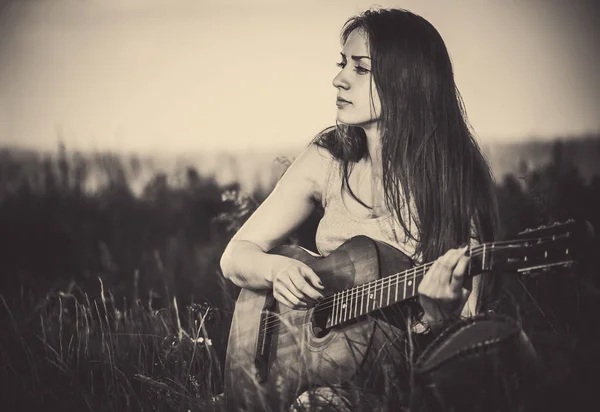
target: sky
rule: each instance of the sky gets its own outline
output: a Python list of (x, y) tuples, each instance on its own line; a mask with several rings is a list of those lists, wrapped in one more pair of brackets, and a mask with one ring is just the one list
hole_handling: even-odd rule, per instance
[(31, 0), (3, 1), (0, 11), (0, 144), (45, 150), (55, 150), (60, 139), (70, 149), (154, 153), (180, 153), (232, 149), (238, 151), (302, 147), (321, 129), (335, 122), (335, 90), (331, 82), (338, 70), (340, 29), (347, 18), (374, 5), (407, 8), (429, 20), (443, 36), (454, 65), (456, 82), (465, 103), (469, 120), (481, 143), (507, 142), (524, 139), (544, 139), (600, 133), (600, 56), (598, 20), (600, 8), (595, 0), (413, 0), (398, 1), (306, 0)]

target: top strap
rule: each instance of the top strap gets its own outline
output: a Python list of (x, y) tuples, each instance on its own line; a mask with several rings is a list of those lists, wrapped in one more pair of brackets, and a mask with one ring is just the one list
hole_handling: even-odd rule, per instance
[(324, 191), (321, 197), (321, 201), (323, 208), (325, 208), (329, 199), (331, 195), (332, 188), (334, 177), (333, 179), (334, 170), (338, 170), (337, 166), (338, 160), (332, 155), (329, 162), (327, 169), (324, 187)]

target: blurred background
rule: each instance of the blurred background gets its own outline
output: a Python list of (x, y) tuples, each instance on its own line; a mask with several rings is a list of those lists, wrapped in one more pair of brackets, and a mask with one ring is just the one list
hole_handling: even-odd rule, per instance
[[(373, 5), (370, 1), (180, 0), (4, 0), (0, 8), (0, 291), (10, 337), (0, 346), (8, 377), (22, 376), (13, 382), (11, 397), (17, 406), (33, 390), (32, 405), (65, 402), (59, 396), (83, 374), (96, 370), (99, 377), (79, 385), (73, 405), (97, 405), (98, 393), (110, 399), (103, 409), (119, 411), (126, 399), (141, 410), (186, 408), (220, 390), (218, 369), (222, 363), (236, 288), (221, 278), (218, 263), (225, 243), (267, 195), (287, 166), (319, 131), (335, 122), (335, 90), (332, 83), (340, 53), (339, 32), (346, 18)], [(439, 30), (449, 50), (470, 123), (496, 177), (503, 237), (508, 237), (523, 229), (570, 218), (586, 219), (599, 228), (600, 192), (600, 93), (599, 2), (589, 0), (408, 0), (400, 2), (379, 1), (376, 5), (402, 7), (424, 16)], [(561, 344), (581, 354), (597, 329), (584, 326), (598, 297), (596, 270), (589, 270), (581, 285), (564, 276), (533, 287), (539, 307), (550, 303), (558, 315), (539, 308), (545, 329), (561, 332)], [(210, 349), (196, 371), (216, 370), (199, 382), (192, 380), (190, 354), (181, 343), (177, 359), (188, 366), (174, 366), (173, 353), (162, 347), (174, 337), (180, 344), (185, 333)], [(290, 241), (310, 246), (318, 213)], [(38, 376), (50, 376), (62, 385), (43, 387)], [(180, 393), (164, 379), (169, 375), (187, 389)], [(150, 393), (171, 403), (144, 404)], [(117, 340), (123, 328), (128, 329), (128, 344)], [(576, 297), (585, 306), (559, 305)], [(137, 352), (138, 362), (131, 364), (131, 351)], [(576, 362), (570, 357), (557, 370)], [(34, 363), (31, 353), (45, 353)], [(106, 330), (117, 333), (107, 342)], [(578, 318), (578, 327), (564, 320)], [(122, 381), (114, 377), (115, 370), (122, 372)]]

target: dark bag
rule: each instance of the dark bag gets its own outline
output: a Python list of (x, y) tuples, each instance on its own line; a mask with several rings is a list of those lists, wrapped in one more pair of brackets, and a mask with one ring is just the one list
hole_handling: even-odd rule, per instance
[(413, 410), (440, 411), (513, 411), (521, 409), (526, 399), (527, 392), (535, 380), (537, 369), (537, 355), (527, 336), (518, 323), (509, 317), (490, 312), (458, 321), (438, 335), (417, 359), (413, 369)]

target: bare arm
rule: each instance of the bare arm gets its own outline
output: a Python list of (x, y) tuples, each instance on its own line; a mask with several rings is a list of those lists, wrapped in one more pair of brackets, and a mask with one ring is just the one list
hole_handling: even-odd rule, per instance
[[(466, 255), (467, 249), (476, 247), (479, 243), (476, 234), (473, 228), (469, 246), (457, 249), (451, 249), (445, 254), (436, 260), (419, 286), (420, 302), (425, 312), (423, 320), (435, 331), (441, 330), (445, 324), (445, 320), (450, 315), (459, 315), (463, 317), (471, 317), (478, 313), (479, 307), (481, 274), (468, 279), (465, 278), (470, 257)], [(458, 307), (459, 312), (455, 313)]]
[[(331, 155), (325, 150), (313, 144), (306, 149), (292, 164), (281, 178), (272, 192), (234, 236), (226, 248), (220, 262), (224, 276), (240, 287), (258, 289), (271, 288), (281, 272), (299, 272), (298, 276), (288, 276), (283, 280), (290, 283), (291, 294), (285, 303), (291, 306), (301, 305), (303, 298), (309, 296), (315, 299), (319, 297), (315, 291), (320, 283), (316, 274), (301, 262), (282, 256), (267, 254), (266, 252), (278, 245), (285, 239), (303, 222), (308, 218), (314, 209), (316, 201), (320, 201), (326, 173)], [(307, 279), (308, 287), (301, 282), (300, 276)], [(295, 296), (299, 302), (294, 301)]]

